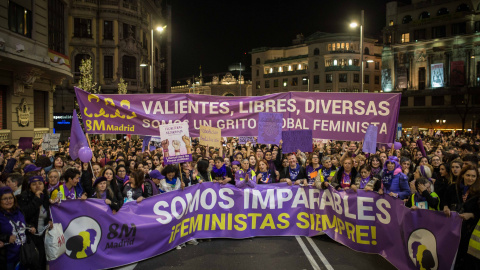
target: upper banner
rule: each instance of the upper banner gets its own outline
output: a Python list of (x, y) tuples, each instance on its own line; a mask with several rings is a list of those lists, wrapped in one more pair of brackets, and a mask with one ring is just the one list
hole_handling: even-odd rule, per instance
[(378, 142), (389, 143), (394, 141), (400, 105), (401, 94), (379, 93), (326, 93), (296, 92), (280, 93), (263, 96), (241, 97), (233, 97), (187, 94), (157, 94), (95, 95), (76, 88), (76, 94), (86, 132), (91, 134), (106, 133), (116, 134), (121, 133), (158, 136), (160, 125), (185, 121), (189, 123), (191, 137), (198, 137), (200, 126), (210, 126), (222, 129), (222, 136), (228, 137), (237, 136), (258, 136), (258, 116), (260, 112), (283, 113), (283, 131), (294, 130), (311, 130), (314, 138), (361, 141), (367, 128), (371, 124), (378, 126)]
[(158, 255), (192, 239), (219, 238), (234, 238), (239, 239), (260, 236), (314, 236), (323, 231), (331, 238), (357, 251), (380, 254), (399, 269), (417, 269), (421, 265), (430, 269), (451, 269), (460, 239), (461, 218), (455, 213), (448, 219), (442, 212), (427, 210), (412, 210), (404, 206), (401, 200), (389, 196), (361, 190), (356, 193), (350, 190), (338, 192), (333, 189), (319, 190), (311, 187), (289, 186), (285, 183), (260, 185), (253, 189), (239, 189), (234, 186), (208, 182), (147, 198), (140, 203), (128, 202), (114, 215), (103, 200), (95, 199), (66, 201), (51, 207), (53, 220), (63, 225), (67, 252), (49, 264), (51, 270), (64, 269), (75, 270), (112, 268), (146, 259)]

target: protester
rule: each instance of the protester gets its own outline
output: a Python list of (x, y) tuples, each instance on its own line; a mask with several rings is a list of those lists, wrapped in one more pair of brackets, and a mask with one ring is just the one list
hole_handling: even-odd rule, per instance
[[(0, 253), (0, 269), (13, 270), (17, 269), (17, 264), (19, 264), (20, 258), (20, 251), (21, 245), (25, 243), (27, 238), (26, 233), (35, 234), (37, 230), (33, 227), (28, 227), (24, 216), (20, 210), (17, 202), (17, 198), (14, 196), (13, 191), (10, 187), (7, 186), (0, 188), (0, 241), (2, 244), (4, 251)], [(4, 244), (8, 243), (8, 245)]]
[(142, 202), (143, 199), (153, 196), (153, 188), (150, 183), (145, 181), (144, 176), (142, 171), (136, 170), (131, 173), (129, 179), (124, 183), (123, 194), (124, 199), (124, 203), (132, 201), (136, 201), (138, 203)]
[(107, 178), (102, 176), (103, 177), (98, 177), (95, 181), (93, 185), (93, 193), (90, 198), (102, 199), (110, 207), (113, 212), (114, 213), (115, 213), (120, 209), (121, 205), (114, 193), (111, 187), (108, 183), (108, 182)]
[(181, 189), (184, 189), (185, 185), (186, 184), (182, 181), (181, 181), (179, 172), (178, 168), (174, 165), (168, 165), (163, 168), (163, 169), (161, 173), (164, 177), (164, 178), (160, 180), (159, 188), (161, 193), (163, 193)]
[(241, 164), (241, 169), (238, 170), (235, 175), (235, 183), (236, 187), (240, 188), (244, 188), (248, 187), (253, 188), (256, 186), (257, 178), (256, 180), (256, 175), (254, 171), (250, 166), (250, 163), (248, 159), (244, 159)]
[[(351, 186), (357, 175), (357, 171), (356, 170), (353, 166), (353, 158), (349, 157), (348, 157), (343, 160), (343, 163), (332, 179), (331, 184), (335, 190), (346, 190), (350, 189)], [(329, 183), (329, 182), (323, 182), (323, 186), (324, 188), (328, 187)]]
[(440, 210), (440, 200), (437, 194), (431, 190), (432, 183), (425, 177), (421, 177), (415, 180), (415, 192), (411, 195), (410, 199), (406, 201), (405, 206), (415, 210), (419, 209)]
[(307, 177), (306, 172), (304, 167), (303, 167), (299, 165), (297, 160), (295, 154), (291, 153), (289, 154), (288, 155), (288, 167), (285, 167), (280, 173), (280, 182), (287, 182), (288, 186), (293, 184), (298, 185), (301, 183), (306, 186), (308, 183), (306, 179)]
[(257, 178), (256, 176), (257, 182), (257, 184), (268, 184), (275, 183), (279, 181), (279, 172), (273, 169), (272, 171), (272, 167), (269, 167), (268, 162), (267, 160), (263, 159), (264, 160), (260, 160), (258, 164), (259, 164), (258, 169), (256, 172)]
[(355, 183), (351, 185), (351, 188), (356, 191), (359, 189), (363, 189), (367, 191), (373, 191), (375, 183), (378, 180), (371, 176), (371, 169), (370, 165), (366, 164), (365, 164), (360, 167), (359, 172), (359, 173), (355, 179)]
[[(218, 182), (222, 184), (228, 184), (226, 183), (234, 184), (235, 182), (233, 178), (232, 172), (230, 168), (225, 165), (223, 158), (219, 157), (216, 157), (214, 162), (215, 162), (213, 167), (212, 168), (211, 175), (213, 182)], [(250, 158), (256, 159), (252, 156)]]
[(383, 185), (384, 193), (389, 195), (403, 200), (408, 198), (410, 194), (410, 190), (408, 184), (408, 180), (406, 175), (402, 173), (401, 167), (398, 163), (398, 158), (392, 156), (386, 161), (383, 169), (383, 173), (381, 179)]
[(308, 182), (309, 184), (313, 184), (315, 180), (316, 177), (321, 169), (321, 166), (319, 162), (320, 162), (319, 155), (315, 153), (312, 153), (309, 158), (308, 160), (309, 164), (306, 168), (306, 173), (308, 178)]
[(64, 174), (65, 182), (59, 185), (59, 187), (55, 189), (51, 192), (51, 199), (57, 201), (65, 200), (80, 199), (84, 200), (87, 199), (87, 195), (83, 191), (81, 185), (78, 185), (80, 178), (80, 171), (73, 168), (71, 168), (66, 170)]

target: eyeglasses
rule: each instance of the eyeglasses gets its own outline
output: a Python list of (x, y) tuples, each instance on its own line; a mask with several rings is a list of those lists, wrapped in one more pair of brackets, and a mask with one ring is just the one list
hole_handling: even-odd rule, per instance
[(4, 201), (7, 201), (14, 200), (14, 197), (8, 197), (7, 198), (3, 198), (0, 200)]

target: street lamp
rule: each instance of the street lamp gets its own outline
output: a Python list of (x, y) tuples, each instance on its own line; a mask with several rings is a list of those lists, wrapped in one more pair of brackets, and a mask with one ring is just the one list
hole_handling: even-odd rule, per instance
[(309, 92), (309, 78), (303, 78), (303, 81), (307, 81), (307, 92)]
[[(152, 28), (151, 31), (151, 56), (150, 75), (150, 93), (153, 93), (153, 73), (154, 55), (154, 49), (153, 34), (154, 32), (152, 19), (150, 20)], [(155, 29), (160, 33), (162, 33), (165, 29), (168, 26), (159, 26)]]
[(352, 22), (349, 27), (356, 28), (357, 26), (360, 26), (360, 60), (361, 70), (361, 84), (360, 89), (363, 94), (364, 75), (363, 55), (363, 34), (364, 16), (364, 10), (361, 10), (361, 16), (360, 25), (357, 24), (356, 22)]

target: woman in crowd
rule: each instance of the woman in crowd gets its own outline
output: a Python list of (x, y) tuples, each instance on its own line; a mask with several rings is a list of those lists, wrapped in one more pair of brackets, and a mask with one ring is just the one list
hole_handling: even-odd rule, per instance
[(102, 176), (103, 177), (98, 177), (95, 181), (93, 185), (93, 189), (94, 191), (91, 197), (92, 198), (100, 199), (104, 200), (106, 204), (110, 207), (113, 213), (115, 213), (120, 209), (121, 205), (120, 200), (119, 202), (108, 182), (107, 178)]
[(136, 162), (134, 160), (130, 160), (128, 161), (127, 174), (129, 174), (137, 168), (135, 168), (136, 166)]
[(480, 218), (480, 178), (476, 167), (471, 165), (466, 165), (461, 171), (457, 181), (448, 188), (446, 196), (446, 200), (444, 208), (444, 213), (448, 216), (450, 216), (450, 211), (457, 211), (463, 220), (462, 224), (460, 244), (457, 253), (457, 257), (455, 265), (455, 269), (476, 269), (472, 267), (480, 267), (479, 260), (467, 253), (470, 238)]
[(320, 162), (319, 155), (316, 153), (312, 153), (309, 158), (308, 161), (309, 165), (306, 168), (307, 177), (308, 181), (309, 184), (313, 184), (315, 181), (316, 176), (318, 175), (322, 167), (320, 164)]
[(208, 161), (203, 159), (198, 162), (197, 163), (197, 169), (194, 171), (193, 176), (196, 179), (198, 183), (207, 182), (212, 182), (212, 177), (209, 171), (209, 167), (210, 165)]
[(139, 203), (144, 199), (152, 196), (153, 192), (153, 188), (149, 182), (145, 181), (144, 176), (142, 171), (137, 170), (132, 172), (131, 173), (129, 178), (124, 184), (123, 194), (124, 198), (124, 202), (137, 201), (135, 202)]
[[(254, 156), (250, 156), (248, 159), (250, 168), (254, 170), (255, 172), (258, 168), (257, 163), (257, 158)], [(263, 153), (262, 151), (262, 155), (263, 157)]]
[(180, 172), (182, 177), (181, 178), (186, 186), (192, 186), (190, 185), (196, 184), (196, 180), (194, 184), (193, 172), (191, 169), (191, 165), (190, 162), (180, 163), (181, 170)]
[(59, 186), (60, 182), (60, 175), (58, 171), (56, 170), (50, 170), (48, 173), (48, 184), (47, 188), (48, 196), (50, 197), (51, 192)]
[(326, 181), (331, 183), (332, 179), (336, 172), (336, 167), (332, 164), (330, 156), (324, 156), (322, 159), (322, 167), (319, 172), (317, 176), (315, 181), (320, 183)]
[(236, 172), (235, 177), (235, 182), (236, 187), (240, 188), (244, 188), (248, 187), (253, 188), (256, 186), (257, 179), (256, 181), (256, 175), (254, 171), (250, 166), (250, 163), (248, 159), (244, 159), (241, 164), (241, 169)]
[(107, 180), (107, 184), (111, 189), (113, 192), (116, 199), (116, 201), (118, 201), (120, 205), (123, 203), (123, 197), (122, 190), (123, 186), (120, 187), (115, 177), (115, 173), (112, 167), (108, 166), (104, 168), (100, 174), (100, 177), (105, 177)]
[(53, 224), (50, 217), (50, 204), (46, 189), (45, 190), (44, 179), (40, 176), (33, 176), (29, 178), (28, 184), (23, 192), (18, 198), (18, 204), (25, 218), (26, 224), (33, 226), (40, 235), (32, 235), (31, 237), (39, 253), (40, 262), (39, 269), (46, 269), (46, 259), (44, 243), (44, 236), (47, 228), (52, 230)]
[(433, 155), (435, 156), (432, 156), (430, 162), (431, 160), (431, 165), (433, 169), (432, 174), (432, 178), (434, 179), (438, 179), (440, 177), (439, 168), (439, 167), (441, 163), (441, 159), (437, 156)]
[(129, 180), (129, 176), (127, 174), (127, 168), (123, 165), (118, 165), (116, 169), (116, 180), (121, 192), (123, 193), (123, 188), (125, 183)]
[(94, 173), (93, 177), (95, 178), (100, 177), (100, 174), (102, 170), (101, 165), (99, 163), (93, 162), (92, 165), (93, 175)]
[(398, 163), (398, 159), (395, 157), (390, 157), (385, 163), (381, 180), (383, 185), (384, 193), (388, 194), (388, 195), (402, 199), (407, 199), (410, 195), (410, 191), (407, 177), (402, 172), (401, 166)]
[(402, 169), (402, 173), (404, 173), (406, 175), (409, 182), (413, 180), (414, 176), (413, 175), (413, 165), (411, 161), (408, 157), (401, 157), (400, 160), (401, 167)]
[(232, 175), (235, 175), (236, 171), (238, 171), (240, 169), (241, 165), (240, 165), (241, 163), (239, 161), (235, 160), (233, 161), (232, 161), (231, 165), (232, 171)]
[(379, 156), (375, 154), (376, 155), (371, 155), (369, 159), (369, 164), (371, 167), (371, 176), (376, 178), (381, 179), (383, 172), (381, 164), (382, 164)]
[(463, 161), (460, 159), (456, 159), (452, 161), (450, 166), (453, 177), (453, 181), (456, 182), (460, 175), (461, 169), (462, 171)]
[(163, 169), (163, 168), (162, 164), (163, 158), (161, 154), (155, 154), (153, 157), (153, 169), (160, 171)]
[[(343, 161), (343, 163), (332, 179), (331, 184), (336, 190), (348, 190), (354, 182), (357, 175), (357, 171), (356, 170), (353, 166), (353, 158), (349, 157), (346, 157)], [(326, 187), (328, 186), (328, 182), (323, 182), (323, 186)]]
[(437, 194), (431, 190), (432, 184), (428, 179), (424, 177), (420, 177), (414, 181), (414, 191), (410, 197), (410, 199), (406, 201), (405, 206), (414, 210), (419, 209), (427, 209), (436, 211), (440, 210), (440, 200)]
[(51, 195), (51, 199), (56, 201), (63, 200), (81, 199), (83, 200), (87, 199), (87, 195), (83, 191), (82, 187), (78, 184), (80, 180), (80, 171), (73, 168), (71, 168), (66, 170), (63, 176), (65, 180), (65, 182), (59, 185), (59, 187), (52, 191)]
[(93, 176), (91, 167), (90, 167), (89, 163), (83, 163), (81, 167), (81, 177), (80, 182), (84, 191), (87, 193), (87, 197), (89, 197), (93, 194), (93, 190), (92, 186), (95, 179)]
[(160, 186), (159, 184), (160, 192), (163, 193), (181, 189), (183, 190), (185, 186), (185, 183), (180, 180), (180, 175), (177, 166), (171, 164), (166, 166), (165, 166), (161, 173), (165, 178), (160, 180)]
[(7, 186), (0, 188), (0, 241), (2, 245), (3, 252), (0, 253), (0, 269), (13, 270), (18, 269), (17, 266), (20, 260), (20, 249), (22, 244), (26, 242), (26, 232), (33, 234), (37, 233), (34, 227), (29, 228), (26, 224), (25, 218), (20, 209), (17, 202), (17, 198), (15, 197), (11, 188)]
[(365, 164), (360, 167), (359, 172), (359, 173), (355, 179), (355, 184), (351, 185), (351, 188), (356, 191), (359, 189), (363, 189), (367, 191), (373, 191), (374, 185), (377, 180), (372, 177), (371, 176), (371, 169), (370, 165), (366, 164)]
[(233, 184), (234, 183), (231, 169), (225, 165), (222, 157), (218, 157), (213, 161), (215, 162), (213, 168), (212, 166), (211, 176), (214, 182), (218, 182), (222, 184), (226, 184), (229, 183)]
[(65, 165), (64, 160), (65, 159), (61, 156), (59, 155), (55, 157), (53, 163), (53, 168), (51, 168), (56, 170), (61, 174), (63, 173), (64, 165)]
[(258, 171), (256, 173), (257, 184), (266, 184), (277, 183), (279, 179), (279, 175), (278, 171), (272, 170), (268, 165), (268, 161), (264, 159), (259, 161)]
[(331, 162), (333, 167), (338, 168), (342, 165), (340, 165), (340, 160), (341, 158), (339, 154), (335, 154), (331, 155)]
[(445, 162), (444, 157), (445, 157), (445, 153), (440, 147), (436, 149), (435, 152), (435, 156), (439, 157), (440, 161), (441, 162)]

